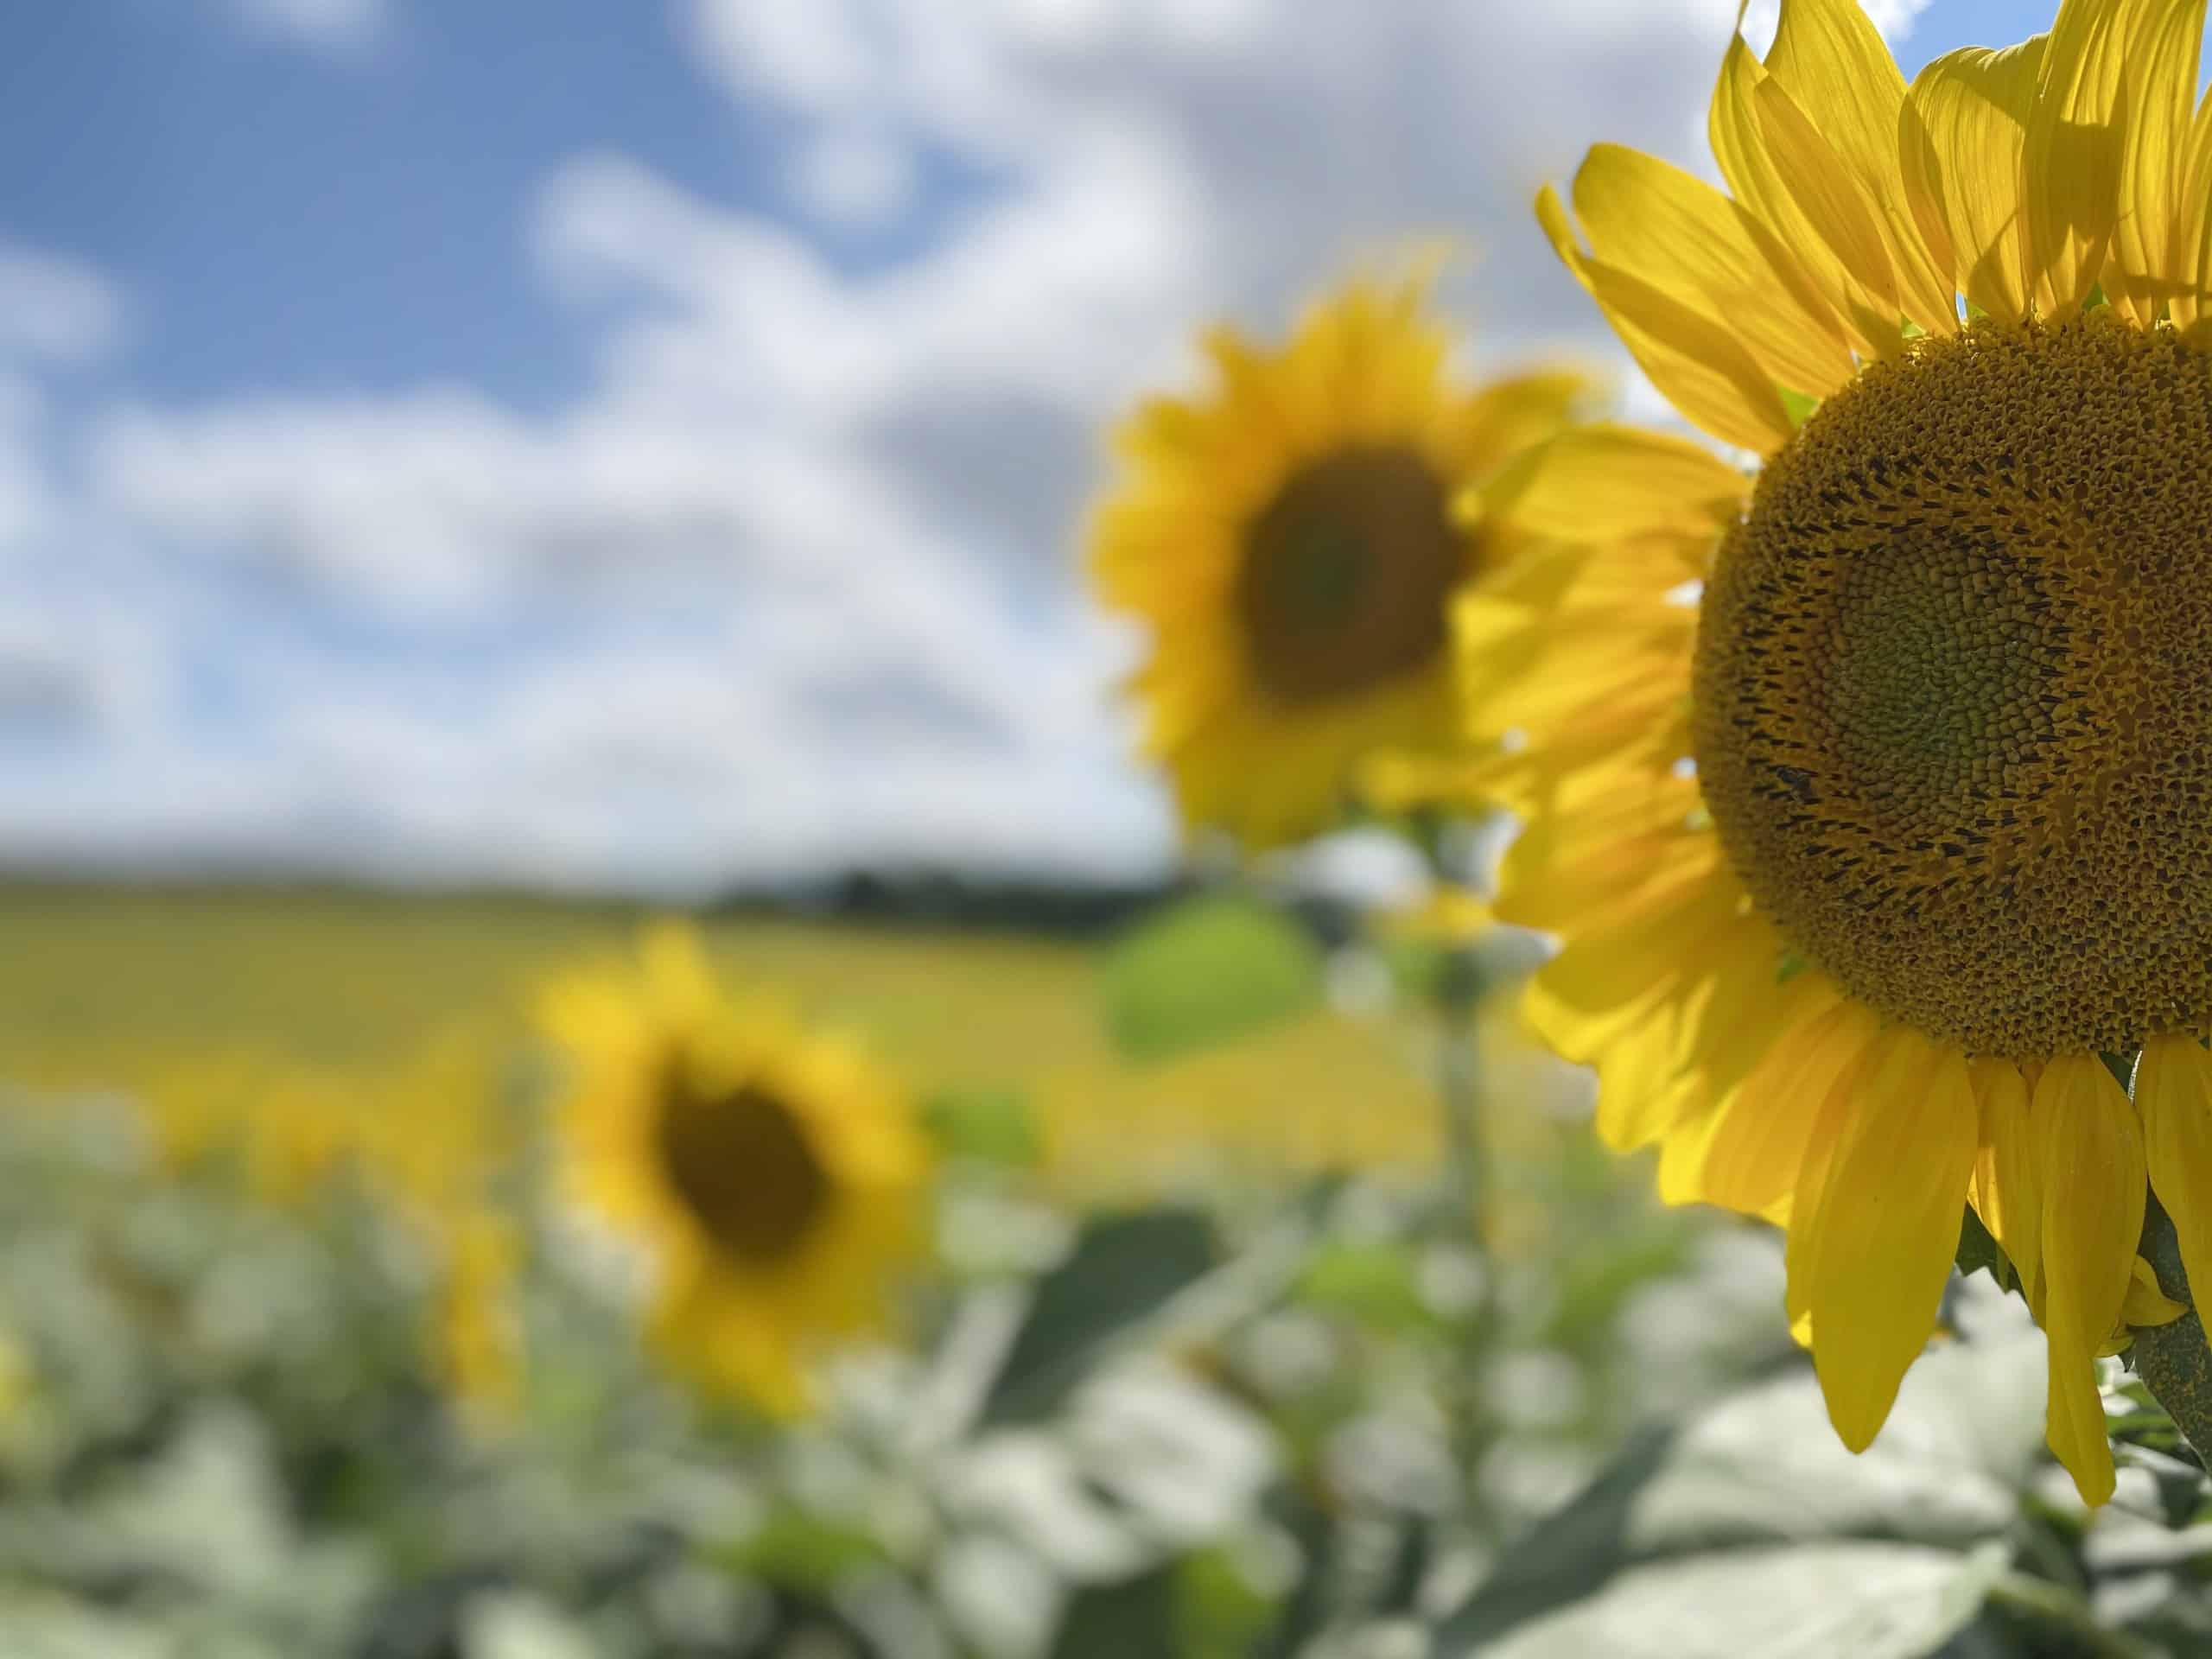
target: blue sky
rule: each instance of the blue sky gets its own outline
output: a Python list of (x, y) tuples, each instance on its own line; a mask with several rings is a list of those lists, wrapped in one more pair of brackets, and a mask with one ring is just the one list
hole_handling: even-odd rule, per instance
[[(1351, 253), (1443, 230), (1484, 251), (1452, 285), (1488, 363), (1559, 350), (1619, 360), (1528, 224), (1528, 192), (1601, 137), (1639, 143), (1697, 167), (1701, 109), (1732, 0), (1565, 0), (1506, 11), (1329, 0), (79, 0), (10, 10), (0, 39), (14, 71), (0, 116), (0, 859), (272, 863), (368, 873), (675, 887), (858, 861), (943, 858), (1116, 874), (1158, 868), (1173, 855), (1169, 817), (1154, 784), (1132, 766), (1107, 690), (1133, 642), (1087, 608), (1071, 576), (1073, 526), (1096, 473), (1095, 428), (1146, 385), (1186, 375), (1191, 324), (1223, 312), (1270, 327)], [(2043, 7), (1987, 0), (1878, 6), (1907, 69), (1958, 43), (2014, 40), (2047, 23)]]

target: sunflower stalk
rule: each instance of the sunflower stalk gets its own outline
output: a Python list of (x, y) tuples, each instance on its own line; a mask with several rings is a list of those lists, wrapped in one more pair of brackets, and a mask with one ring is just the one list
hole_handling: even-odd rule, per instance
[[(1446, 1157), (1439, 1198), (1440, 1219), (1465, 1236), (1487, 1271), (1490, 1173), (1482, 1123), (1481, 1055), (1477, 1018), (1485, 986), (1482, 963), (1473, 940), (1455, 939), (1442, 954), (1431, 982), (1430, 997), (1434, 1020), (1434, 1074)], [(1440, 886), (1459, 886), (1465, 878), (1448, 845), (1448, 824), (1426, 817), (1414, 824), (1415, 838), (1426, 859), (1432, 880)]]
[(1477, 1020), (1483, 986), (1481, 965), (1472, 945), (1460, 943), (1449, 950), (1440, 967), (1433, 999), (1437, 1022), (1436, 1078), (1446, 1151), (1446, 1212), (1459, 1217), (1471, 1243), (1487, 1268), (1490, 1172), (1482, 1129), (1481, 1052)]
[[(1478, 1020), (1486, 984), (1484, 966), (1473, 940), (1458, 939), (1445, 950), (1431, 981), (1430, 999), (1433, 1026), (1433, 1071), (1445, 1159), (1429, 1220), (1430, 1236), (1468, 1249), (1480, 1273), (1477, 1300), (1464, 1312), (1464, 1362), (1448, 1394), (1451, 1445), (1470, 1504), (1469, 1519), (1479, 1533), (1489, 1533), (1496, 1523), (1484, 1502), (1477, 1473), (1496, 1438), (1496, 1426), (1487, 1409), (1485, 1381), (1497, 1328), (1496, 1267), (1491, 1249), (1491, 1173), (1483, 1122), (1482, 1058)], [(1465, 879), (1449, 848), (1446, 826), (1431, 819), (1416, 827), (1434, 881), (1457, 885)]]
[(2190, 1308), (2183, 1317), (2164, 1325), (2135, 1327), (2129, 1362), (2155, 1400), (2164, 1409), (2202, 1464), (2212, 1450), (2212, 1348), (2208, 1348), (2206, 1330), (2192, 1299), (2174, 1224), (2154, 1193), (2148, 1195), (2139, 1252), (2152, 1268), (2163, 1293)]

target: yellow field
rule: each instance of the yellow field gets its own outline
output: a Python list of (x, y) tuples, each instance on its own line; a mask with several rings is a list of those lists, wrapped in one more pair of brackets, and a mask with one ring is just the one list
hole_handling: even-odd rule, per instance
[[(162, 1074), (197, 1058), (248, 1049), (340, 1070), (386, 1065), (457, 1020), (489, 1021), (521, 1038), (531, 989), (551, 971), (629, 949), (641, 912), (506, 899), (406, 898), (334, 893), (16, 888), (0, 892), (0, 925), (10, 945), (0, 971), (0, 1076), (43, 1087), (156, 1087)], [(1089, 1183), (1154, 1179), (1200, 1155), (1284, 1166), (1432, 1161), (1437, 1138), (1414, 1033), (1405, 1023), (1315, 1013), (1194, 1057), (1138, 1066), (1118, 1058), (1102, 1026), (1094, 953), (1077, 944), (1015, 938), (741, 919), (708, 923), (709, 947), (732, 978), (785, 992), (812, 1016), (852, 1028), (924, 1092), (1000, 1090), (1026, 1098), (1045, 1130), (1056, 1170)]]

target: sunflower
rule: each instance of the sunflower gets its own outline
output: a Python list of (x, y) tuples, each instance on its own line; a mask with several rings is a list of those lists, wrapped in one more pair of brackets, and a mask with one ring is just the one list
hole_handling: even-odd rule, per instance
[(666, 925), (644, 938), (639, 972), (571, 977), (546, 993), (543, 1021), (577, 1065), (563, 1137), (570, 1185), (582, 1204), (656, 1257), (654, 1333), (668, 1353), (701, 1379), (783, 1415), (804, 1408), (805, 1351), (819, 1338), (865, 1330), (878, 1323), (890, 1274), (915, 1245), (926, 1154), (904, 1095), (848, 1046), (804, 1030), (782, 1008), (730, 1000), (716, 984), (696, 933)]
[(1548, 188), (1537, 213), (1564, 261), (1683, 417), (1752, 459), (1746, 473), (1688, 440), (1612, 426), (1564, 435), (1484, 486), (1481, 504), (1557, 533), (1459, 612), (1463, 677), (1478, 734), (1512, 740), (1488, 779), (1529, 824), (1504, 870), (1497, 913), (1562, 939), (1532, 988), (1531, 1014), (1555, 1046), (1599, 1071), (1599, 1129), (1619, 1147), (1658, 1143), (1664, 1197), (1713, 1202), (1786, 1222), (1789, 1301), (1844, 1441), (1866, 1446), (1932, 1327), (1968, 1201), (2002, 1245), (2050, 1338), (2050, 1440), (2091, 1502), (2114, 1484), (2093, 1358), (2177, 1313), (2136, 1255), (2149, 1187), (2173, 1216), (2193, 1281), (2212, 1278), (2212, 538), (2202, 505), (2212, 484), (2212, 105), (2194, 108), (2204, 0), (2064, 0), (2050, 32), (2001, 51), (1955, 51), (1907, 83), (1853, 0), (1787, 0), (1770, 55), (1731, 44), (1711, 106), (1710, 138), (1727, 194), (1628, 149), (1594, 148), (1564, 202)]
[(1469, 391), (1451, 375), (1449, 331), (1427, 311), (1424, 281), (1391, 286), (1356, 280), (1309, 310), (1285, 347), (1270, 351), (1224, 326), (1204, 339), (1219, 385), (1197, 400), (1157, 397), (1142, 405), (1117, 436), (1126, 475), (1094, 517), (1090, 564), (1104, 601), (1149, 626), (1153, 652), (1131, 684), (1143, 711), (1146, 749), (1169, 772), (1188, 833), (1222, 832), (1256, 852), (1327, 829), (1343, 804), (1356, 765), (1377, 750), (1449, 747), (1458, 734), (1448, 645), (1450, 597), (1497, 562), (1503, 550), (1452, 514), (1453, 497), (1491, 474), (1510, 454), (1559, 429), (1586, 391), (1580, 375), (1541, 372)]

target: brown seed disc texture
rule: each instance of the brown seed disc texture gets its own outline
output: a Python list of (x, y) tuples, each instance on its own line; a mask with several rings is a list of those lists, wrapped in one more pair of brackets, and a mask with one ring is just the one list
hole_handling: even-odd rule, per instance
[(693, 1217), (722, 1251), (751, 1266), (772, 1266), (795, 1251), (828, 1205), (830, 1182), (799, 1119), (772, 1090), (755, 1082), (719, 1090), (697, 1087), (686, 1067), (677, 1063), (666, 1070), (661, 1095), (657, 1147), (666, 1178)]
[(1446, 483), (1425, 459), (1409, 448), (1364, 445), (1331, 453), (1296, 468), (1245, 528), (1234, 601), (1257, 679), (1270, 698), (1287, 706), (1323, 702), (1358, 692), (1427, 665), (1442, 656), (1447, 639), (1447, 601), (1468, 568), (1468, 538), (1452, 521)]
[(2205, 1028), (2212, 993), (2212, 361), (2164, 328), (2145, 332), (2102, 309), (2059, 325), (1976, 326), (1961, 335), (1923, 340), (1829, 399), (1763, 472), (1749, 515), (1726, 539), (1703, 598), (1694, 677), (1694, 744), (1701, 789), (1734, 868), (1792, 948), (1879, 1013), (1971, 1052), (2031, 1061), (2087, 1052), (2123, 1052), (2159, 1031)]

